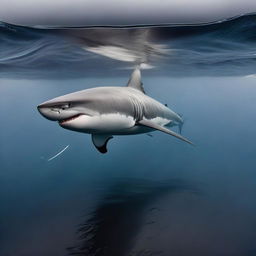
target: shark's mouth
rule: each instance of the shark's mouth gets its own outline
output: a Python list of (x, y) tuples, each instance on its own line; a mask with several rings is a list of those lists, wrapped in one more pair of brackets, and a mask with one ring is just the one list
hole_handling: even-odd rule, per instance
[(66, 123), (74, 120), (81, 116), (83, 114), (78, 114), (73, 116), (59, 121), (59, 124), (62, 125)]

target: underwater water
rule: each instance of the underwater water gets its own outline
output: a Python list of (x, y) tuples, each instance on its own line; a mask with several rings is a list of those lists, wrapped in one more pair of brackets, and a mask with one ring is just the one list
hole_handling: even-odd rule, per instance
[[(256, 86), (255, 64), (256, 48), (256, 15), (251, 15), (212, 24), (182, 26), (112, 28), (57, 28), (53, 29), (21, 27), (2, 23), (0, 27), (0, 115), (1, 123), (0, 146), (0, 256), (36, 256), (93, 255), (121, 256), (126, 255), (160, 255), (254, 256), (256, 252), (256, 161), (255, 154), (256, 136), (255, 132)], [(71, 92), (97, 86), (125, 86), (134, 66), (142, 62), (142, 78), (146, 93), (183, 115), (185, 122), (182, 134), (194, 142), (195, 148), (161, 132), (154, 132), (150, 138), (144, 134), (131, 136), (116, 136), (109, 144), (109, 152), (103, 156), (94, 148), (89, 135), (64, 130), (55, 123), (45, 120), (37, 111), (37, 105), (49, 99)], [(66, 151), (51, 161), (47, 160), (67, 146)]]

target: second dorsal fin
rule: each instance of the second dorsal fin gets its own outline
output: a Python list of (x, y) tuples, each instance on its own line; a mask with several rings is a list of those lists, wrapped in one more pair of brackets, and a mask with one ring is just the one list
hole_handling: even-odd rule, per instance
[(128, 82), (127, 87), (131, 87), (140, 91), (144, 93), (145, 93), (143, 86), (143, 83), (141, 81), (141, 72), (139, 67), (136, 67), (134, 71), (132, 73)]

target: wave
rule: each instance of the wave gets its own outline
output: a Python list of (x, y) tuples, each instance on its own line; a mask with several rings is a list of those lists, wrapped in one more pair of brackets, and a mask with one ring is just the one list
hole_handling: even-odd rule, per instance
[(127, 73), (126, 69), (143, 62), (146, 66), (154, 68), (150, 73), (155, 75), (188, 76), (223, 76), (248, 75), (255, 74), (256, 40), (256, 14), (250, 14), (231, 19), (208, 24), (172, 25), (129, 27), (110, 27), (46, 28), (26, 27), (4, 23), (0, 23), (0, 77), (53, 78), (59, 78), (99, 76), (122, 75)]

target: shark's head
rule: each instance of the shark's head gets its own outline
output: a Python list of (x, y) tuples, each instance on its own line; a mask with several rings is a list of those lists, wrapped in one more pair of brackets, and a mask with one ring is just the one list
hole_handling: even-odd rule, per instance
[(61, 127), (72, 130), (78, 131), (82, 131), (86, 129), (86, 119), (91, 117), (96, 113), (89, 108), (89, 106), (91, 101), (90, 97), (85, 97), (87, 96), (85, 91), (80, 91), (55, 98), (51, 100), (45, 102), (41, 104), (37, 107), (42, 116), (43, 116), (49, 120), (53, 121), (57, 121)]

